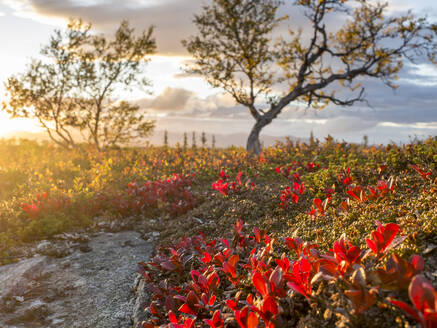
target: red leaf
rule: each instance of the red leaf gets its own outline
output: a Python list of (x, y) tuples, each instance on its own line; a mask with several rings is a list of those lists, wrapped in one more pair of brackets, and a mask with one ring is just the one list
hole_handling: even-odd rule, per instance
[(195, 320), (187, 317), (185, 319), (184, 317), (184, 322), (182, 327), (185, 328), (193, 328), (195, 323)]
[(268, 295), (268, 289), (267, 284), (264, 278), (261, 273), (257, 271), (253, 276), (252, 280), (254, 286), (260, 294), (264, 297), (267, 295)]
[(298, 293), (308, 298), (307, 294), (306, 293), (303, 288), (299, 285), (293, 282), (288, 282), (287, 285), (289, 288)]
[(399, 230), (399, 225), (392, 223), (387, 224), (383, 226), (380, 222), (377, 221), (378, 228), (371, 233), (371, 239), (366, 239), (367, 245), (371, 248), (375, 255), (379, 256), (383, 254), (386, 249), (392, 242)]
[(213, 321), (216, 327), (217, 326), (223, 325), (223, 322), (220, 316), (221, 313), (220, 310), (216, 310), (213, 315)]
[[(416, 275), (413, 279), (409, 287), (409, 296), (413, 304), (418, 311), (423, 312), (428, 307), (431, 303), (434, 310), (434, 303), (432, 299), (435, 292), (436, 291), (432, 292), (433, 288), (431, 284), (427, 281), (423, 275)], [(432, 291), (429, 294), (428, 290)]]
[(418, 255), (413, 255), (412, 260), (411, 258), (411, 263), (417, 272), (423, 271), (424, 267), (424, 262), (423, 258)]
[(242, 173), (241, 171), (237, 174), (236, 179), (236, 180), (240, 186), (242, 185), (241, 176), (242, 178)]
[(287, 237), (285, 240), (285, 243), (287, 247), (291, 250), (294, 250), (296, 253), (297, 257), (300, 257), (301, 252), (303, 244), (303, 240), (299, 238), (291, 238)]
[(376, 244), (370, 239), (366, 239), (366, 243), (371, 250), (376, 254), (378, 254), (378, 250)]
[(357, 314), (362, 312), (370, 308), (375, 303), (376, 299), (376, 293), (377, 293), (376, 289), (371, 289), (370, 291), (364, 288), (361, 288), (357, 290), (347, 290), (345, 291), (345, 295), (350, 299), (353, 304), (355, 313)]
[(236, 255), (231, 256), (228, 261), (231, 265), (235, 267), (237, 263), (239, 260), (239, 256), (235, 254)]
[(212, 328), (219, 328), (223, 327), (223, 321), (220, 315), (221, 315), (220, 310), (216, 310), (213, 315), (212, 320), (206, 319), (205, 322)]
[(226, 171), (222, 170), (221, 169), (220, 176), (221, 178), (225, 180), (225, 179), (229, 178), (229, 175), (226, 174)]
[(213, 271), (207, 278), (208, 284), (208, 288), (212, 291), (216, 290), (220, 282), (220, 279), (216, 271)]
[(200, 260), (204, 263), (209, 263), (211, 260), (211, 255), (209, 253), (205, 252), (202, 254), (204, 255), (202, 259)]
[(431, 174), (431, 172), (426, 172), (420, 168), (416, 165), (412, 164), (413, 165), (409, 165), (418, 173), (419, 173), (422, 178), (426, 180), (430, 178), (429, 177)]
[(187, 305), (189, 304), (184, 304), (177, 310), (179, 311), (187, 314), (196, 315), (196, 312)]
[(323, 211), (322, 202), (320, 198), (315, 198), (313, 201), (313, 202), (317, 209), (321, 212)]
[(278, 306), (276, 300), (272, 297), (268, 295), (267, 296), (263, 301), (262, 306), (262, 312), (264, 312), (264, 314), (268, 313), (272, 315), (277, 315), (279, 311), (278, 310)]
[(383, 235), (384, 235), (384, 239), (386, 246), (386, 247), (392, 242), (399, 230), (399, 226), (397, 224), (393, 223), (389, 223), (384, 226)]
[(261, 243), (261, 232), (259, 228), (255, 227), (254, 226), (253, 231), (255, 237), (255, 241), (259, 243), (260, 241)]
[(160, 317), (161, 317), (161, 314), (156, 305), (156, 303), (152, 302), (150, 305), (150, 312), (154, 315)]
[(215, 302), (216, 298), (216, 296), (214, 295), (212, 295), (208, 303), (209, 306), (213, 306)]
[(231, 299), (230, 300), (226, 300), (226, 302), (225, 302), (228, 307), (232, 310), (235, 311), (237, 310), (237, 306), (235, 301)]
[(275, 288), (278, 288), (280, 285), (282, 281), (282, 271), (280, 267), (278, 266), (272, 273), (269, 278), (270, 282), (272, 283)]
[(176, 315), (171, 311), (168, 312), (169, 319), (171, 323), (177, 324), (178, 322)]
[(302, 258), (299, 260), (294, 262), (292, 266), (292, 274), (286, 274), (284, 278), (287, 280), (292, 281), (287, 283), (288, 287), (301, 294), (307, 298), (310, 298), (311, 294), (311, 290), (312, 288), (310, 280), (311, 270), (311, 264), (306, 258)]
[(420, 322), (421, 320), (419, 316), (418, 312), (409, 305), (401, 301), (400, 301), (393, 299), (388, 299), (390, 303), (398, 307), (404, 311), (404, 312), (412, 317), (417, 321)]
[(223, 271), (226, 273), (230, 274), (232, 278), (236, 278), (236, 274), (235, 267), (230, 264), (229, 262), (225, 262), (223, 265)]
[(283, 255), (284, 256), (280, 259), (276, 259), (275, 261), (278, 266), (281, 267), (282, 271), (284, 272), (288, 272), (291, 264), (290, 265), (290, 261)]
[(176, 269), (176, 266), (170, 262), (166, 261), (160, 264), (162, 268), (163, 268), (169, 271), (172, 271)]
[(199, 300), (199, 299), (196, 294), (192, 291), (190, 291), (187, 296), (187, 303), (190, 307), (194, 307), (194, 305), (198, 304)]
[(355, 188), (351, 190), (349, 190), (347, 191), (348, 195), (349, 195), (354, 198), (358, 201), (361, 202), (361, 198), (356, 195), (355, 192)]
[(399, 307), (409, 315), (416, 319), (424, 328), (433, 328), (437, 326), (437, 293), (430, 282), (422, 275), (416, 275), (413, 279), (409, 287), (409, 295), (410, 299), (414, 305), (415, 309), (404, 303), (396, 300), (388, 299), (391, 303)]
[(254, 312), (250, 312), (248, 315), (247, 320), (247, 328), (257, 328), (258, 326), (258, 317)]

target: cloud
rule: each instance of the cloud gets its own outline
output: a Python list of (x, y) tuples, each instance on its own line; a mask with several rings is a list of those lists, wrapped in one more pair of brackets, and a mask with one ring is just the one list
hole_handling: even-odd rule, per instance
[[(155, 32), (159, 54), (178, 55), (187, 53), (180, 41), (198, 33), (193, 21), (194, 14), (201, 12), (203, 1), (193, 0), (83, 0), (0, 0), (2, 2), (14, 10), (15, 15), (32, 19), (44, 23), (54, 24), (63, 27), (68, 18), (81, 18), (88, 22), (92, 22), (95, 27), (105, 32), (113, 31), (121, 20), (126, 19), (137, 29), (142, 30), (152, 25), (156, 27)], [(290, 19), (281, 24), (275, 33), (275, 37), (281, 35), (287, 37), (287, 30), (302, 26), (304, 37), (309, 37), (308, 21), (303, 14), (302, 9), (296, 9), (291, 3), (287, 3), (279, 9), (278, 16), (289, 15)], [(338, 15), (328, 15), (328, 24), (338, 25)]]
[(152, 109), (158, 111), (179, 111), (185, 109), (186, 105), (189, 100), (194, 94), (194, 92), (185, 89), (179, 88), (175, 88), (167, 87), (161, 94), (154, 98), (146, 98), (135, 101), (141, 107), (147, 109)]
[(430, 63), (426, 63), (416, 64), (409, 63), (406, 70), (402, 74), (400, 81), (409, 84), (428, 87), (433, 87), (437, 86), (437, 66)]
[(340, 134), (353, 132), (357, 133), (361, 133), (361, 132), (377, 126), (378, 121), (372, 119), (366, 120), (361, 118), (353, 117), (346, 117), (342, 116), (328, 120), (324, 127), (328, 131), (334, 131)]
[(244, 106), (236, 104), (234, 100), (230, 95), (222, 93), (215, 94), (205, 97), (201, 97), (193, 91), (182, 88), (166, 87), (163, 92), (154, 98), (144, 98), (135, 100), (135, 103), (145, 110), (152, 110), (157, 115), (161, 117), (183, 117), (189, 119), (208, 119), (215, 120), (220, 119), (231, 120), (235, 119), (239, 121), (246, 120), (250, 122), (252, 118), (247, 110)]
[[(413, 83), (416, 79), (422, 81), (433, 81), (435, 72), (431, 70), (432, 66), (407, 66), (399, 82), (400, 86), (395, 92), (378, 80), (367, 80), (364, 84), (366, 88), (366, 94), (370, 107), (363, 103), (350, 107), (344, 107), (332, 105), (325, 109), (320, 111), (300, 105), (290, 104), (278, 117), (274, 122), (282, 121), (291, 123), (304, 122), (309, 125), (313, 122), (323, 122), (330, 131), (335, 128), (342, 132), (353, 131), (361, 131), (374, 127), (380, 122), (391, 122), (395, 124), (410, 124), (407, 128), (412, 128), (412, 124), (431, 122), (437, 122), (437, 104), (434, 97), (436, 88), (432, 83)], [(233, 119), (241, 121), (246, 120), (252, 123), (252, 118), (245, 107), (236, 104), (232, 97), (226, 94), (217, 94), (206, 97), (202, 97), (193, 90), (189, 91), (182, 88), (169, 88), (155, 99), (148, 99), (141, 104), (145, 107), (153, 107), (160, 111), (165, 111), (170, 115), (190, 118)], [(260, 104), (259, 108), (268, 108), (268, 104)]]
[[(322, 111), (318, 111), (302, 107), (298, 108), (291, 106), (277, 118), (280, 119), (284, 117), (287, 119), (325, 119), (332, 120), (341, 117), (348, 118), (352, 118), (363, 122), (363, 124), (371, 122), (391, 122), (399, 124), (410, 124), (432, 122), (437, 122), (437, 103), (435, 99), (437, 84), (437, 66), (426, 64), (418, 65), (406, 65), (402, 71), (398, 82), (399, 86), (398, 90), (393, 90), (386, 86), (380, 81), (376, 79), (366, 79), (363, 83), (366, 89), (365, 95), (369, 105), (362, 103), (358, 103), (351, 107), (344, 107), (332, 105)], [(344, 91), (342, 96), (347, 98), (348, 92)], [(341, 124), (337, 124), (339, 129), (343, 128)]]
[(184, 79), (189, 78), (202, 77), (202, 75), (197, 73), (181, 72), (173, 75), (173, 78), (178, 79)]
[[(6, 5), (13, 9), (15, 15), (26, 17), (45, 23), (49, 22), (64, 25), (66, 19), (72, 17), (76, 18), (80, 17), (87, 21), (91, 21), (98, 28), (107, 32), (113, 30), (121, 20), (127, 19), (139, 30), (145, 29), (152, 25), (156, 26), (155, 34), (158, 44), (158, 51), (162, 54), (187, 54), (180, 41), (198, 32), (192, 21), (194, 13), (201, 13), (203, 1), (195, 0), (70, 0), (0, 0)], [(290, 19), (282, 23), (274, 35), (282, 35), (286, 37), (288, 28), (295, 30), (297, 26), (303, 27), (304, 36), (308, 37), (308, 22), (302, 10), (295, 7), (289, 1), (279, 9), (278, 15), (289, 15)], [(437, 11), (433, 0), (421, 0), (419, 4), (412, 5), (410, 0), (391, 0), (389, 8), (391, 12), (404, 11), (413, 7), (419, 12), (425, 12), (432, 17)], [(339, 26), (339, 21), (343, 20), (342, 14), (334, 13), (327, 16), (327, 26)]]
[(86, 21), (92, 22), (94, 26), (105, 32), (113, 31), (120, 21), (124, 19), (129, 20), (134, 27), (140, 30), (145, 29), (152, 25), (156, 27), (155, 33), (159, 52), (165, 54), (177, 54), (186, 53), (179, 41), (196, 32), (191, 22), (194, 13), (199, 11), (201, 7), (201, 1), (183, 0), (107, 0), (103, 1), (81, 0), (64, 0), (60, 1), (46, 0), (3, 0), (3, 2), (14, 10), (14, 15), (30, 18), (44, 23), (53, 22), (62, 26), (69, 17), (82, 18)]
[(400, 12), (405, 12), (411, 9), (417, 14), (424, 15), (434, 20), (437, 18), (437, 10), (435, 6), (435, 0), (424, 0), (413, 2), (410, 0), (390, 0), (388, 8), (389, 13), (393, 13), (396, 14)]
[(166, 112), (166, 116), (180, 116), (197, 118), (195, 117), (216, 117), (231, 118), (241, 112), (246, 113), (247, 111), (246, 107), (236, 105), (232, 97), (226, 94), (216, 94), (205, 97), (201, 97), (194, 92), (183, 88), (173, 88), (167, 87), (161, 94), (154, 98), (144, 98), (136, 101), (142, 108), (154, 110), (158, 112)]
[(422, 123), (406, 124), (402, 124), (390, 122), (381, 122), (377, 124), (380, 126), (386, 127), (409, 128), (413, 129), (430, 130), (437, 130), (437, 122)]

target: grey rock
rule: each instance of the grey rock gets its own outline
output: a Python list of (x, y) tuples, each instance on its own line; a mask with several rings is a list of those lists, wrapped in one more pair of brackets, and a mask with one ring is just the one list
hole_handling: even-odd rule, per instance
[(437, 245), (431, 244), (429, 245), (428, 245), (426, 249), (423, 252), (424, 255), (427, 255), (431, 253), (435, 250), (437, 249)]
[[(87, 253), (75, 248), (67, 257), (59, 258), (38, 255), (33, 258), (13, 264), (0, 267), (0, 327), (11, 328), (65, 327), (74, 328), (117, 328), (132, 327), (133, 321), (140, 322), (146, 297), (143, 293), (144, 288), (136, 288), (137, 296), (132, 289), (140, 283), (136, 270), (138, 262), (148, 260), (152, 251), (152, 244), (145, 242), (137, 232), (126, 231), (119, 233), (101, 233), (89, 240)], [(48, 247), (43, 244), (40, 248)]]
[(194, 217), (193, 216), (193, 221), (194, 219), (197, 223), (202, 224), (203, 224), (203, 222), (200, 218)]
[(53, 238), (55, 239), (64, 240), (81, 243), (87, 243), (90, 239), (90, 238), (89, 234), (85, 233), (61, 233), (63, 234), (55, 235)]
[(42, 255), (46, 255), (56, 257), (63, 257), (71, 254), (73, 250), (72, 246), (74, 245), (66, 241), (56, 241), (51, 242), (51, 241), (44, 240), (38, 244), (36, 248), (36, 252)]
[(132, 320), (133, 318), (133, 323), (132, 327), (137, 328), (141, 323), (141, 322), (146, 320), (147, 318), (145, 310), (146, 305), (149, 300), (148, 294), (146, 292), (145, 284), (146, 284), (145, 280), (138, 275), (134, 288), (135, 296), (133, 304), (133, 313)]
[(0, 267), (0, 306), (10, 298), (20, 297), (24, 297), (38, 284), (38, 280), (43, 276), (43, 273), (47, 272), (45, 269), (49, 262), (47, 257), (43, 256), (35, 256), (34, 258), (28, 259), (15, 264), (7, 265)]
[(40, 242), (37, 246), (37, 251), (41, 253), (42, 252), (44, 252), (51, 247), (52, 244), (48, 241), (46, 240), (44, 240)]

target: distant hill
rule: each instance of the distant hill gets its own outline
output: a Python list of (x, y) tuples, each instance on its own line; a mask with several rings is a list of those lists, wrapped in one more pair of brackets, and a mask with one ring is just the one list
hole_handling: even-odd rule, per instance
[[(215, 134), (216, 142), (216, 147), (221, 147), (238, 146), (245, 147), (248, 135), (245, 133), (235, 133), (233, 134)], [(2, 137), (7, 139), (14, 138), (20, 138), (41, 141), (51, 140), (44, 132), (38, 132), (15, 131), (4, 134)], [(266, 146), (274, 145), (276, 141), (285, 142), (286, 138), (285, 136), (281, 136), (277, 137), (268, 135), (261, 135), (261, 142)], [(164, 130), (156, 130), (152, 136), (146, 139), (153, 145), (163, 145), (164, 135)], [(174, 146), (178, 141), (182, 146), (183, 142), (183, 133), (175, 132), (169, 132), (168, 134), (169, 144)], [(201, 146), (201, 132), (196, 132), (196, 142), (198, 146)], [(207, 145), (211, 147), (212, 134), (206, 133)], [(289, 136), (290, 140), (295, 141), (306, 141), (307, 139)], [(188, 132), (188, 145), (191, 146), (192, 142), (192, 133)]]
[(1, 135), (1, 138), (9, 139), (14, 138), (31, 139), (29, 140), (45, 141), (50, 140), (46, 133), (42, 132), (37, 132), (17, 131), (13, 131), (3, 134), (5, 135)]

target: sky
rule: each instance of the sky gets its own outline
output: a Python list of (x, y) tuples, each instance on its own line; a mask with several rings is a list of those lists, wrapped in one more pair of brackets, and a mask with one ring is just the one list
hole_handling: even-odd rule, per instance
[[(4, 94), (3, 82), (10, 76), (23, 71), (32, 57), (36, 57), (42, 45), (46, 44), (53, 29), (64, 27), (69, 17), (81, 18), (92, 23), (98, 31), (106, 33), (112, 32), (124, 18), (139, 31), (154, 25), (158, 49), (147, 69), (147, 77), (152, 81), (151, 96), (137, 91), (124, 94), (125, 98), (139, 103), (149, 116), (157, 121), (157, 130), (167, 129), (173, 132), (204, 131), (217, 134), (248, 133), (254, 122), (244, 107), (237, 106), (231, 98), (218, 89), (211, 89), (201, 77), (188, 76), (182, 72), (183, 65), (191, 59), (179, 41), (197, 33), (192, 21), (194, 14), (200, 12), (203, 1), (199, 0), (6, 0), (0, 0), (0, 100)], [(264, 129), (263, 133), (274, 136), (291, 136), (307, 138), (312, 130), (316, 137), (322, 138), (330, 134), (337, 139), (353, 142), (361, 142), (363, 135), (368, 135), (370, 143), (407, 142), (415, 137), (422, 138), (437, 134), (437, 67), (424, 62), (417, 64), (406, 64), (400, 75), (399, 87), (395, 92), (376, 79), (366, 83), (366, 95), (370, 104), (344, 108), (332, 105), (321, 111), (291, 105), (271, 124)], [(410, 9), (420, 15), (427, 15), (429, 19), (437, 22), (437, 2), (433, 0), (389, 0), (390, 13), (398, 13)], [(35, 132), (40, 130), (36, 122), (29, 120), (10, 120), (5, 113), (0, 112), (0, 135), (16, 130), (23, 130)], [(291, 7), (285, 6), (282, 11), (293, 15)], [(293, 22), (289, 22), (287, 27), (293, 27)]]

